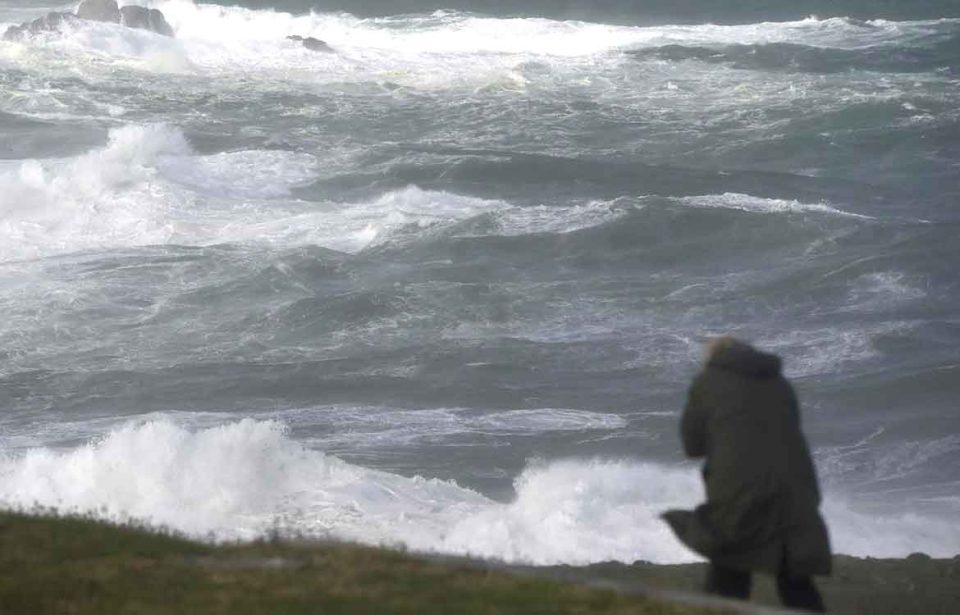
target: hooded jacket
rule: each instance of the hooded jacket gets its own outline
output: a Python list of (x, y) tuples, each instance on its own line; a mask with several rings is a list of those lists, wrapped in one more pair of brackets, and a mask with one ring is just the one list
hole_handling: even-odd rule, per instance
[(820, 496), (816, 475), (807, 444), (801, 431), (798, 404), (793, 388), (782, 375), (779, 357), (758, 351), (745, 343), (735, 342), (716, 351), (691, 386), (681, 422), (681, 435), (685, 452), (689, 457), (706, 457), (703, 469), (707, 501), (692, 511), (671, 510), (663, 516), (683, 543), (717, 564), (737, 569), (777, 573), (784, 571), (795, 577), (830, 573), (831, 557), (826, 527), (818, 511)]

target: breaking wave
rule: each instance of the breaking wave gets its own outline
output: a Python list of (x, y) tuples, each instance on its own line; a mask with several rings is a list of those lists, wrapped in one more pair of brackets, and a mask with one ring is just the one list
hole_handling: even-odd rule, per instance
[[(161, 419), (128, 423), (99, 439), (67, 452), (36, 448), (0, 460), (0, 502), (9, 507), (49, 506), (68, 511), (89, 511), (108, 519), (138, 519), (209, 539), (251, 539), (275, 530), (305, 535), (534, 564), (583, 564), (602, 561), (677, 563), (696, 559), (673, 536), (658, 516), (664, 509), (691, 506), (702, 498), (699, 476), (691, 466), (674, 467), (626, 459), (566, 459), (532, 463), (515, 480), (516, 499), (500, 503), (450, 481), (404, 476), (360, 467), (304, 447), (288, 437), (281, 422), (248, 420), (192, 431)], [(861, 515), (836, 498), (825, 507), (837, 551), (857, 555), (902, 556), (918, 549), (940, 557), (960, 552), (960, 530), (947, 522), (914, 515), (893, 518)]]

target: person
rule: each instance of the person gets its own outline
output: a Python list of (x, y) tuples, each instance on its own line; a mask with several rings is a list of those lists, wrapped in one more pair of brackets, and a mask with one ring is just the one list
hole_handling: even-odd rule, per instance
[(811, 577), (831, 573), (831, 555), (827, 530), (818, 510), (821, 498), (814, 466), (801, 428), (798, 404), (793, 388), (781, 373), (781, 359), (731, 337), (722, 337), (708, 344), (705, 365), (691, 385), (681, 421), (681, 437), (686, 456), (705, 459), (702, 471), (708, 499), (694, 510), (671, 510), (662, 515), (681, 541), (710, 561), (705, 585), (708, 592), (731, 598), (749, 599), (753, 571), (775, 574), (779, 596), (785, 607), (825, 613), (823, 601)]

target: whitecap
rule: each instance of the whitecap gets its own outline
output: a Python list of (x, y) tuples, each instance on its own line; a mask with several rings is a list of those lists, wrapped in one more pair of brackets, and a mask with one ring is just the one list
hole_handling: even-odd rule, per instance
[(676, 200), (682, 204), (695, 207), (731, 209), (757, 213), (817, 213), (864, 219), (873, 219), (869, 216), (843, 211), (825, 203), (805, 203), (795, 200), (768, 198), (738, 193), (723, 193), (683, 197)]
[[(700, 479), (692, 466), (672, 466), (627, 459), (565, 459), (532, 463), (515, 481), (516, 498), (503, 504), (450, 481), (403, 476), (353, 465), (298, 444), (278, 422), (247, 420), (191, 431), (161, 419), (129, 423), (77, 449), (58, 452), (43, 447), (0, 457), (0, 503), (7, 507), (51, 506), (70, 511), (88, 511), (105, 519), (137, 519), (208, 539), (250, 539), (275, 530), (413, 549), (537, 564), (583, 564), (602, 561), (677, 563), (697, 559), (678, 542), (658, 516), (666, 509), (693, 506), (704, 497)], [(861, 555), (903, 556), (918, 549), (940, 557), (960, 552), (960, 530), (946, 522), (917, 515), (865, 515), (839, 497), (827, 494), (826, 516), (838, 551)]]

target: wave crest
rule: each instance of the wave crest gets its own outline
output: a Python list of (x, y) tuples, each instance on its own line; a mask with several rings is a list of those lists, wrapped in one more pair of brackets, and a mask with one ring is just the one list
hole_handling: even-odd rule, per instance
[[(280, 422), (247, 420), (192, 432), (164, 419), (130, 423), (89, 444), (64, 453), (38, 447), (18, 456), (0, 457), (0, 501), (6, 506), (50, 505), (64, 510), (89, 511), (109, 519), (137, 518), (202, 537), (218, 539), (254, 538), (274, 529), (383, 545), (402, 545), (415, 550), (459, 554), (538, 564), (582, 564), (610, 560), (673, 563), (695, 559), (671, 534), (658, 515), (667, 508), (690, 507), (702, 497), (699, 477), (693, 469), (628, 460), (572, 459), (533, 463), (515, 481), (517, 496), (513, 502), (500, 503), (450, 481), (403, 476), (356, 466), (307, 448), (291, 439)], [(836, 498), (825, 508), (838, 550), (859, 555), (901, 556), (920, 549), (937, 556), (960, 552), (960, 530), (944, 522), (919, 516), (875, 517), (858, 513)]]

